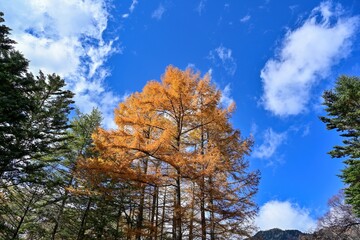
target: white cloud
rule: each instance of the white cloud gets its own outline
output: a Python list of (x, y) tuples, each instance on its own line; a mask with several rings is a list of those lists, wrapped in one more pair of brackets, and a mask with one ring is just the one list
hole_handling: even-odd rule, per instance
[(196, 69), (196, 67), (194, 63), (188, 63), (186, 67), (187, 70), (187, 68)]
[(288, 132), (293, 132), (301, 136), (301, 137), (305, 137), (309, 135), (310, 133), (311, 135), (311, 129), (310, 125), (312, 124), (308, 123), (306, 124), (296, 125), (292, 125), (288, 130)]
[(316, 227), (316, 220), (310, 216), (310, 211), (307, 209), (299, 207), (299, 206), (288, 201), (283, 202), (274, 200), (275, 201), (270, 201), (261, 206), (259, 213), (255, 220), (255, 224), (262, 230), (267, 230), (277, 228), (284, 230), (291, 230), (295, 229), (299, 230), (303, 232), (312, 232)]
[(285, 141), (287, 137), (287, 133), (285, 132), (281, 133), (277, 133), (272, 130), (272, 128), (268, 128), (264, 133), (263, 142), (260, 146), (255, 147), (255, 149), (252, 155), (253, 157), (263, 159), (267, 159), (271, 157), (275, 154), (278, 147)]
[(310, 125), (306, 125), (304, 128), (301, 136), (304, 137), (309, 135), (310, 133)]
[(212, 68), (208, 68), (210, 69), (207, 71), (207, 75), (208, 73), (211, 79), (212, 78), (213, 72), (214, 72)]
[(232, 50), (221, 45), (219, 47), (211, 51), (210, 50), (209, 57), (207, 57), (213, 61), (213, 62), (217, 64), (220, 62), (221, 65), (226, 71), (229, 75), (234, 75), (236, 71), (237, 67), (236, 61), (235, 60), (232, 55)]
[(250, 133), (253, 137), (255, 134), (257, 134), (258, 130), (258, 125), (254, 122), (251, 124)]
[(130, 13), (132, 13), (134, 11), (135, 7), (138, 3), (138, 1), (137, 0), (133, 0), (131, 5), (129, 9)]
[(132, 0), (132, 3), (129, 8), (129, 12), (127, 13), (122, 14), (122, 18), (128, 18), (133, 11), (134, 11), (137, 4), (138, 4), (138, 0)]
[(262, 101), (265, 108), (276, 115), (281, 116), (295, 115), (306, 111), (306, 106), (309, 100), (312, 87), (317, 84), (318, 80), (323, 79), (328, 75), (332, 66), (348, 55), (351, 51), (352, 41), (357, 32), (359, 24), (359, 16), (349, 17), (343, 15), (343, 11), (340, 5), (333, 6), (331, 2), (327, 1), (321, 3), (318, 7), (313, 10), (309, 18), (298, 28), (287, 33), (276, 57), (272, 59), (268, 60), (261, 72), (261, 77), (263, 84), (264, 93), (262, 97)]
[(103, 34), (107, 27), (108, 14), (106, 2), (102, 0), (38, 0), (28, 1), (14, 0), (2, 2), (2, 9), (5, 13), (5, 22), (12, 30), (12, 38), (18, 42), (16, 48), (22, 52), (30, 61), (30, 70), (36, 74), (39, 69), (46, 73), (56, 73), (64, 78), (68, 86), (75, 94), (76, 105), (84, 112), (89, 112), (93, 107), (97, 107), (103, 112), (104, 124), (108, 127), (113, 126), (113, 110), (119, 100), (114, 94), (105, 87), (104, 80), (111, 73), (103, 66), (109, 56), (118, 50), (113, 46), (116, 39), (107, 41), (103, 39)]
[(151, 17), (157, 19), (157, 20), (161, 20), (162, 16), (166, 10), (162, 4), (160, 4), (157, 9), (154, 10)]
[(127, 18), (131, 15), (128, 13), (124, 13), (126, 14), (122, 14), (122, 18)]
[(249, 15), (248, 15), (244, 16), (244, 17), (240, 19), (240, 22), (244, 23), (249, 21), (251, 18), (251, 16)]
[(120, 102), (123, 102), (127, 100), (131, 95), (131, 93), (127, 92), (125, 92), (120, 98)]
[(298, 5), (290, 5), (289, 8), (292, 14), (293, 14), (295, 10), (300, 6)]
[(205, 10), (205, 6), (206, 0), (200, 0), (199, 4), (198, 5), (195, 10), (199, 13), (200, 17), (201, 16), (203, 11)]
[(222, 46), (219, 47), (215, 49), (215, 50), (218, 55), (219, 58), (223, 61), (225, 61), (229, 59), (232, 59), (232, 50), (230, 49), (228, 49)]
[(220, 103), (224, 108), (228, 108), (233, 102), (234, 104), (234, 101), (232, 97), (231, 96), (231, 88), (229, 83), (228, 86), (227, 84), (223, 90), (222, 89), (222, 94), (220, 99)]

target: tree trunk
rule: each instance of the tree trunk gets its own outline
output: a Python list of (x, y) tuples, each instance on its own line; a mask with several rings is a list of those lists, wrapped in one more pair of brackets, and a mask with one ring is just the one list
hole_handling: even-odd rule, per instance
[(165, 186), (163, 201), (162, 210), (161, 228), (159, 229), (161, 229), (160, 232), (160, 240), (163, 240), (164, 225), (165, 219), (165, 211), (166, 201), (167, 187)]
[(34, 200), (36, 194), (36, 190), (32, 195), (31, 198), (25, 208), (24, 214), (21, 217), (18, 225), (17, 226), (13, 235), (13, 240), (17, 239), (17, 236), (19, 232), (25, 218), (29, 210), (33, 200)]
[(119, 207), (118, 213), (117, 216), (116, 231), (116, 233), (115, 240), (118, 240), (119, 238), (119, 237), (120, 233), (119, 235), (120, 224), (122, 217), (122, 210), (121, 212), (122, 207)]
[[(67, 201), (69, 192), (65, 189), (65, 194), (63, 200), (62, 200), (59, 212), (55, 220), (55, 225), (53, 230), (51, 239), (54, 240), (57, 232), (60, 227), (60, 223), (63, 212), (66, 202)], [(74, 178), (72, 176), (67, 185), (68, 187), (71, 186)]]
[(141, 194), (140, 199), (139, 208), (138, 212), (139, 211), (137, 218), (136, 231), (136, 240), (141, 240), (142, 232), (141, 233), (143, 226), (143, 218), (144, 204), (145, 196), (144, 198), (145, 190), (145, 186), (143, 186), (141, 190)]
[(85, 228), (86, 219), (91, 206), (92, 200), (89, 196), (88, 202), (86, 208), (82, 217), (80, 228), (78, 233), (77, 240), (82, 240), (84, 238)]
[(205, 201), (204, 184), (204, 177), (202, 177), (201, 184), (200, 189), (201, 187), (200, 194), (201, 194), (200, 198), (201, 198), (200, 202), (201, 220), (201, 238), (202, 240), (206, 240), (206, 223), (205, 206)]
[(156, 211), (155, 215), (156, 213), (155, 218), (155, 230), (154, 234), (155, 236), (155, 240), (157, 240), (158, 236), (158, 225), (159, 209), (159, 188), (157, 185), (157, 189), (156, 196), (157, 194), (156, 203)]
[(194, 236), (193, 235), (194, 213), (195, 197), (194, 183), (192, 186), (192, 192), (191, 209), (190, 219), (189, 228), (189, 240), (193, 240)]
[[(136, 231), (136, 240), (141, 240), (142, 234), (143, 224), (144, 216), (144, 212), (145, 194), (146, 186), (145, 184), (141, 184), (141, 193), (139, 207), (139, 211), (137, 220)], [(146, 160), (145, 158), (144, 164), (144, 168), (143, 170), (145, 175), (147, 174), (148, 162), (147, 158)]]
[(178, 240), (182, 240), (182, 216), (181, 197), (181, 179), (180, 172), (178, 169), (178, 175), (176, 181), (176, 192), (175, 211), (175, 215), (176, 229), (175, 227), (176, 234), (175, 239)]
[(177, 223), (176, 216), (177, 218), (176, 209), (176, 201), (177, 203), (176, 199), (177, 199), (176, 195), (176, 191), (174, 191), (173, 196), (173, 224), (172, 228), (173, 240), (177, 240)]
[[(205, 204), (205, 177), (203, 176), (201, 177), (200, 190), (200, 198), (201, 198), (200, 202), (201, 220), (201, 238), (202, 240), (206, 240), (206, 223)], [(204, 143), (205, 141), (203, 123), (201, 119), (202, 128), (201, 126), (201, 155), (203, 155), (205, 154)], [(204, 171), (204, 167), (203, 165), (203, 169)]]
[(211, 212), (210, 213), (210, 240), (215, 240), (215, 219), (214, 206), (214, 202), (212, 190), (213, 183), (212, 182), (212, 177), (209, 177), (209, 187), (210, 185), (209, 194), (210, 208)]
[[(133, 232), (133, 225), (132, 220), (135, 213), (134, 214), (135, 210), (135, 207), (132, 207), (132, 204), (130, 203), (129, 215), (128, 219), (130, 220), (127, 221), (128, 229), (127, 236), (127, 240), (131, 240), (133, 234), (132, 230)], [(125, 208), (124, 211), (126, 211)]]
[[(155, 232), (156, 232), (157, 225), (155, 223), (155, 218), (157, 206), (156, 203), (157, 203), (158, 187), (159, 186), (156, 186), (155, 185), (152, 199), (151, 214), (151, 219), (150, 221), (151, 225), (150, 232), (150, 239), (153, 240), (154, 238), (154, 235), (156, 236)], [(156, 238), (155, 236), (155, 240)]]

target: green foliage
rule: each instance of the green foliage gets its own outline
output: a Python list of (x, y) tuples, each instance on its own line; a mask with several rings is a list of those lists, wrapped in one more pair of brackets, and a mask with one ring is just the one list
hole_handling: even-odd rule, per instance
[(121, 210), (125, 209), (124, 202), (124, 184), (107, 182), (105, 178), (100, 187), (91, 185), (84, 179), (78, 171), (78, 162), (87, 157), (92, 157), (95, 153), (92, 149), (93, 145), (91, 135), (99, 127), (101, 120), (101, 113), (95, 108), (90, 114), (83, 114), (78, 111), (70, 123), (72, 127), (66, 132), (68, 136), (66, 142), (68, 149), (64, 152), (58, 152), (50, 157), (61, 159), (61, 161), (49, 163), (45, 170), (32, 175), (32, 181), (9, 186), (4, 184), (0, 187), (0, 239), (123, 239), (119, 222), (121, 218)]
[(84, 212), (88, 211), (86, 205), (87, 207), (89, 201), (89, 196), (83, 196), (75, 194), (69, 191), (69, 188), (78, 188), (87, 184), (75, 175), (77, 171), (77, 164), (78, 160), (91, 155), (92, 143), (91, 135), (100, 125), (102, 117), (100, 112), (95, 108), (90, 114), (84, 114), (77, 110), (76, 111), (76, 115), (71, 122), (71, 129), (67, 131), (68, 139), (66, 142), (68, 149), (63, 155), (63, 159), (54, 173), (55, 178), (57, 178), (59, 183), (58, 186), (59, 190), (55, 192), (53, 198), (57, 200), (52, 207), (54, 225), (52, 233), (53, 239), (56, 236), (67, 238), (71, 236), (75, 239), (78, 232), (82, 232), (81, 228), (81, 223), (84, 218)]
[[(48, 239), (122, 239), (122, 232), (120, 224), (123, 209), (125, 209), (124, 203), (126, 194), (124, 190), (127, 185), (119, 183), (110, 182), (103, 176), (83, 176), (82, 171), (78, 169), (79, 162), (83, 161), (88, 157), (92, 157), (97, 154), (93, 149), (93, 142), (91, 137), (100, 125), (101, 119), (101, 113), (95, 108), (90, 114), (84, 114), (76, 110), (76, 115), (71, 122), (71, 128), (68, 132), (69, 138), (66, 142), (68, 150), (63, 156), (62, 160), (56, 168), (57, 169), (53, 174), (54, 178), (58, 178), (57, 190), (52, 193), (51, 199), (53, 199), (44, 212), (48, 212), (48, 218), (51, 223), (50, 231), (52, 236)], [(99, 179), (95, 181), (98, 185), (93, 184), (93, 182), (87, 179)]]
[[(0, 218), (1, 226), (4, 231), (0, 231), (0, 239), (17, 239), (21, 235), (27, 236), (34, 235), (34, 231), (41, 226), (38, 222), (43, 222), (44, 218), (39, 213), (39, 212), (43, 203), (42, 199), (45, 193), (42, 189), (41, 185), (29, 183), (30, 184), (24, 184), (7, 187), (2, 189), (3, 196), (0, 199)], [(44, 234), (44, 229), (35, 231)], [(40, 239), (38, 236), (36, 239)]]
[(90, 114), (85, 114), (81, 113), (77, 108), (76, 111), (76, 116), (72, 119), (71, 124), (71, 129), (68, 133), (71, 139), (68, 143), (69, 148), (72, 150), (73, 157), (77, 157), (80, 155), (85, 158), (85, 157), (89, 157), (92, 153), (93, 142), (91, 137), (92, 135), (100, 125), (102, 119), (101, 112), (97, 109), (93, 109)]
[[(49, 161), (49, 155), (57, 151), (64, 149), (64, 141), (67, 137), (66, 130), (69, 126), (68, 121), (68, 115), (72, 109), (71, 107), (73, 94), (69, 90), (64, 90), (65, 84), (64, 80), (54, 74), (45, 76), (42, 72), (36, 77), (31, 73), (28, 72), (28, 62), (20, 52), (16, 51), (13, 47), (14, 41), (8, 37), (10, 29), (3, 25), (0, 28), (0, 101), (0, 175), (1, 179), (19, 182), (24, 180), (28, 173), (33, 173), (45, 165), (44, 156)], [(2, 12), (0, 14), (0, 22), (4, 21)]]
[[(12, 46), (15, 42), (16, 41), (12, 40), (7, 36), (10, 30), (11, 29), (4, 25), (1, 25), (0, 28), (0, 54), (4, 54), (4, 52), (9, 50), (13, 48)], [(0, 23), (4, 22), (4, 18), (3, 17), (4, 15), (1, 11), (0, 14)]]
[(334, 149), (328, 153), (334, 158), (345, 158), (344, 162), (347, 166), (342, 172), (341, 177), (347, 185), (345, 192), (347, 204), (348, 203), (352, 205), (356, 214), (360, 217), (360, 78), (354, 77), (341, 76), (337, 82), (334, 90), (326, 91), (323, 94), (325, 109), (328, 113), (326, 117), (319, 117), (325, 124), (326, 122), (327, 129), (336, 129), (343, 138), (343, 145), (334, 146)]
[[(150, 83), (143, 98), (135, 98), (120, 113), (125, 114), (117, 120), (125, 134), (114, 129), (105, 134), (105, 129), (100, 129), (101, 113), (95, 108), (89, 115), (78, 112), (70, 123), (67, 118), (71, 108), (73, 94), (65, 88), (65, 81), (55, 74), (45, 75), (41, 71), (37, 77), (28, 71), (28, 60), (19, 52), (14, 49), (15, 42), (9, 38), (9, 28), (1, 24), (0, 32), (0, 239), (119, 239), (176, 239), (182, 239), (189, 230), (189, 240), (210, 235), (212, 239), (226, 239), (230, 234), (246, 235), (250, 228), (248, 220), (254, 216), (256, 208), (251, 199), (257, 190), (258, 173), (245, 173), (248, 165), (243, 156), (248, 153), (252, 142), (240, 138), (239, 132), (234, 130), (227, 121), (233, 109), (218, 109), (220, 92), (211, 86), (208, 75), (201, 80), (189, 70), (184, 73), (170, 66), (162, 87), (154, 82)], [(146, 144), (139, 149), (134, 149), (134, 143), (140, 139)], [(103, 142), (110, 149), (106, 153), (99, 142)], [(127, 168), (122, 168), (127, 161), (131, 162)], [(0, 23), (5, 21), (0, 11)], [(98, 132), (103, 132), (103, 138)], [(130, 145), (124, 148), (122, 144)], [(226, 180), (231, 177), (231, 183)], [(170, 114), (165, 118), (164, 113)]]

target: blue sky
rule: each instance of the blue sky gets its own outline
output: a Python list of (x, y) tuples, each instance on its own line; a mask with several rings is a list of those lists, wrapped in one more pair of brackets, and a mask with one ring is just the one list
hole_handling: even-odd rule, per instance
[(117, 104), (135, 91), (140, 91), (147, 81), (160, 78), (169, 63), (182, 69), (191, 67), (203, 73), (210, 73), (213, 81), (223, 92), (223, 105), (236, 101), (237, 109), (231, 120), (235, 128), (240, 129), (244, 136), (254, 135), (255, 143), (250, 160), (252, 169), (260, 169), (262, 176), (256, 201), (261, 209), (255, 222), (262, 229), (276, 228), (310, 230), (314, 228), (316, 219), (327, 210), (327, 200), (344, 187), (337, 175), (344, 166), (339, 159), (331, 159), (326, 153), (341, 140), (335, 132), (327, 131), (318, 117), (325, 114), (321, 102), (321, 94), (326, 89), (332, 88), (337, 77), (342, 74), (360, 76), (360, 41), (359, 37), (360, 23), (360, 2), (356, 0), (324, 1), (304, 0), (277, 1), (273, 0), (231, 1), (214, 1), (207, 0), (185, 1), (166, 0), (162, 1), (126, 0), (118, 1), (92, 0), (35, 0), (31, 1), (5, 0), (1, 3), (5, 16), (6, 24), (12, 28), (12, 37), (18, 42), (17, 46), (31, 62), (29, 67), (35, 73), (40, 69), (48, 73), (56, 72), (65, 78), (69, 88), (76, 93), (75, 101), (81, 110), (87, 112), (98, 106), (104, 114), (104, 126), (113, 128), (112, 113)]

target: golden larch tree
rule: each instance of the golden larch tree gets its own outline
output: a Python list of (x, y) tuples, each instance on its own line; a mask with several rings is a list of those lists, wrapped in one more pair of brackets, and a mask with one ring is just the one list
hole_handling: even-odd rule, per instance
[[(221, 92), (211, 82), (209, 74), (202, 76), (190, 69), (184, 71), (172, 66), (168, 66), (160, 82), (156, 81), (149, 81), (141, 92), (137, 92), (128, 97), (115, 111), (115, 120), (117, 128), (113, 130), (99, 129), (93, 136), (94, 143), (99, 154), (96, 158), (87, 159), (82, 166), (93, 174), (104, 174), (114, 181), (122, 181), (131, 182), (137, 185), (133, 200), (137, 201), (136, 208), (132, 213), (136, 223), (127, 228), (128, 239), (163, 239), (167, 238), (178, 239), (224, 239), (232, 235), (248, 235), (251, 230), (251, 219), (255, 216), (256, 208), (252, 198), (256, 192), (259, 179), (258, 172), (248, 172), (248, 162), (243, 157), (249, 153), (252, 143), (251, 139), (241, 139), (240, 132), (232, 128), (229, 120), (236, 105), (232, 104), (227, 108), (221, 107)], [(128, 216), (130, 210), (124, 210), (124, 214)]]

